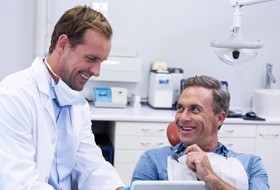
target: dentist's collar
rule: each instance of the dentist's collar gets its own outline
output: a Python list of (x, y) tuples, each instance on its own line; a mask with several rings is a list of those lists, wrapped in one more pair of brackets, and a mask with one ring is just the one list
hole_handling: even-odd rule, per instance
[(51, 78), (55, 78), (54, 79), (56, 82), (57, 84), (60, 79), (60, 77), (54, 72), (49, 64), (45, 58), (43, 61), (47, 68), (54, 77)]

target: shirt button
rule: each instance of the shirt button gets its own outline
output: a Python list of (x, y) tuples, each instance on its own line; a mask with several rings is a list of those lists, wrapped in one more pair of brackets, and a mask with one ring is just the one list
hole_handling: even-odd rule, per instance
[(62, 164), (62, 160), (60, 159), (58, 159), (57, 162), (58, 164)]

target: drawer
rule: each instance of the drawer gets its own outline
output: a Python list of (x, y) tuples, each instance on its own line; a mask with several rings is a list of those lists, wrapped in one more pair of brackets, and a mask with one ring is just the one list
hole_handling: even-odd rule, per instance
[(256, 125), (239, 125), (223, 124), (218, 133), (218, 136), (221, 137), (255, 137), (256, 135)]
[(116, 122), (115, 134), (116, 136), (120, 135), (124, 135), (143, 136), (166, 136), (166, 130), (169, 123), (160, 123), (142, 122)]
[(219, 142), (220, 142), (226, 146), (227, 148), (232, 150), (237, 153), (254, 153), (255, 151), (255, 138), (219, 138)]
[(165, 146), (170, 145), (168, 140), (167, 137), (168, 136), (116, 136), (115, 141), (115, 149), (125, 149), (146, 150), (148, 149), (161, 147)]
[(135, 165), (138, 161), (140, 157), (146, 150), (141, 150), (125, 149), (126, 150), (120, 149), (115, 149), (114, 156), (114, 161), (115, 165), (117, 163), (135, 163)]

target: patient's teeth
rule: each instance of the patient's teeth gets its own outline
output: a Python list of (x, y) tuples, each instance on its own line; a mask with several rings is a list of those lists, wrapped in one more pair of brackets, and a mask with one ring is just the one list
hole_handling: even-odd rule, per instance
[(188, 131), (192, 130), (192, 128), (184, 127), (181, 129)]

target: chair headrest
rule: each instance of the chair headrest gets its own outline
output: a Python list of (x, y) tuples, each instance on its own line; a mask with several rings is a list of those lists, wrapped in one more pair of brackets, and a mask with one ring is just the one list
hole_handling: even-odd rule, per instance
[(180, 141), (178, 134), (178, 130), (176, 124), (176, 123), (177, 122), (173, 121), (171, 122), (170, 122), (167, 128), (167, 136), (170, 144), (173, 146), (177, 145)]

